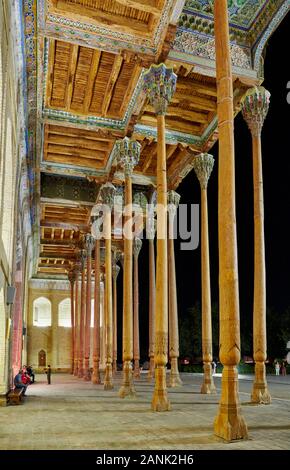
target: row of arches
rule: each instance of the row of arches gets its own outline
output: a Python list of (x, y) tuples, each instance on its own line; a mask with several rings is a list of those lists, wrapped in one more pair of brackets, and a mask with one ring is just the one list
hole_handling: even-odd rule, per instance
[[(35, 299), (33, 303), (33, 326), (42, 327), (48, 327), (52, 325), (52, 312), (51, 303), (49, 299), (45, 297), (40, 297)], [(58, 326), (62, 327), (71, 328), (71, 302), (70, 298), (66, 298), (59, 303), (58, 308)], [(95, 326), (94, 325), (94, 299), (92, 299), (91, 314), (91, 327)]]

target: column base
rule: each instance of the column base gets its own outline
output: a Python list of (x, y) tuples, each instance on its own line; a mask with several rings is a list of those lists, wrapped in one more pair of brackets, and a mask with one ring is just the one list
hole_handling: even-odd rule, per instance
[(178, 358), (174, 357), (175, 358), (171, 358), (171, 369), (170, 374), (169, 387), (179, 387), (183, 385), (182, 380), (181, 380), (178, 368)]
[(100, 372), (99, 367), (99, 363), (98, 361), (94, 361), (93, 367), (93, 371), (91, 380), (93, 384), (101, 384)]
[(114, 387), (112, 379), (112, 365), (111, 363), (107, 363), (106, 365), (104, 383), (104, 390), (112, 390)]
[(225, 365), (223, 370), (222, 379), (222, 392), (218, 415), (215, 419), (214, 426), (214, 432), (217, 436), (222, 438), (227, 441), (239, 440), (248, 438), (248, 433), (247, 426), (241, 413), (238, 392), (238, 376), (236, 366), (227, 366)]
[(75, 362), (74, 367), (73, 375), (76, 376), (78, 376), (78, 364), (79, 363)]
[(134, 387), (132, 369), (131, 362), (129, 361), (125, 361), (123, 365), (123, 383), (119, 391), (119, 398), (123, 398), (127, 397), (132, 398), (136, 397), (136, 392)]
[(172, 408), (168, 399), (166, 385), (166, 366), (157, 366), (155, 369), (155, 387), (151, 407), (153, 411), (168, 411)]
[(117, 371), (117, 362), (116, 358), (113, 362), (113, 373), (114, 375)]
[(83, 379), (86, 381), (91, 381), (91, 374), (89, 366), (89, 359), (86, 358), (85, 360), (84, 367)]
[(154, 357), (150, 357), (150, 361), (148, 373), (147, 378), (147, 379), (150, 383), (154, 377), (154, 372), (155, 366), (154, 361)]
[(84, 373), (83, 368), (83, 364), (80, 360), (78, 368), (78, 378), (82, 378)]
[(213, 379), (211, 363), (204, 363), (203, 365), (204, 373), (203, 378), (203, 382), (201, 388), (201, 394), (216, 394), (216, 390)]
[(271, 404), (271, 396), (269, 392), (266, 377), (266, 368), (264, 362), (255, 362), (255, 377), (251, 397), (251, 402), (259, 404)]
[(139, 360), (137, 359), (135, 360), (134, 361), (134, 371), (133, 375), (135, 379), (136, 378), (139, 379), (140, 377), (140, 367)]

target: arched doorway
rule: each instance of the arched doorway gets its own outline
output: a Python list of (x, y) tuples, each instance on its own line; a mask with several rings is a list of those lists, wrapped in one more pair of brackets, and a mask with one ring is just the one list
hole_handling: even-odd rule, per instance
[(46, 352), (44, 350), (40, 350), (38, 354), (38, 366), (41, 367), (46, 367)]

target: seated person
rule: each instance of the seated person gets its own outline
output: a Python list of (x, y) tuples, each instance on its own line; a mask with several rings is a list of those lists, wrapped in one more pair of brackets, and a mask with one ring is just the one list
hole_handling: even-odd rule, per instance
[(19, 370), (18, 374), (15, 376), (14, 381), (14, 385), (16, 389), (22, 389), (23, 391), (23, 393), (24, 397), (26, 392), (27, 386), (22, 381), (22, 370)]
[(32, 367), (31, 365), (27, 367), (27, 372), (30, 377), (31, 381), (31, 383), (34, 383), (35, 381), (35, 375)]
[(30, 382), (30, 378), (27, 372), (25, 371), (23, 371), (22, 374), (21, 379), (23, 384), (28, 386), (29, 385), (31, 381)]

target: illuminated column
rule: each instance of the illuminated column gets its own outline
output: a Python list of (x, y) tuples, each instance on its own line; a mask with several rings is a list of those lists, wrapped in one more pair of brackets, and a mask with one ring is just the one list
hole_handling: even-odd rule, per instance
[(113, 373), (117, 372), (117, 319), (117, 278), (120, 271), (120, 267), (115, 262), (113, 265), (112, 269), (113, 277)]
[(84, 372), (84, 330), (85, 312), (86, 300), (85, 296), (86, 290), (85, 278), (86, 272), (85, 273), (86, 267), (86, 250), (82, 249), (80, 252), (81, 270), (81, 276), (82, 274), (81, 283), (81, 306), (80, 317), (79, 340), (79, 356), (78, 377), (82, 379)]
[(215, 0), (214, 7), (215, 42), (216, 56), (217, 105), (219, 140), (218, 174), (219, 179), (218, 192), (218, 201), (219, 265), (220, 331), (220, 360), (223, 365), (221, 400), (219, 410), (214, 425), (215, 434), (229, 441), (239, 439), (247, 438), (247, 427), (241, 413), (238, 392), (238, 381), (237, 366), (240, 360), (240, 331), (239, 308), (238, 268), (237, 257), (236, 217), (235, 200), (235, 175), (234, 132), (233, 85), (229, 36), (228, 4), (227, 0)]
[(123, 283), (123, 370), (123, 382), (118, 395), (122, 398), (135, 395), (135, 390), (133, 382), (132, 370), (133, 350), (133, 323), (132, 268), (132, 181), (131, 179), (134, 166), (139, 162), (141, 144), (126, 137), (122, 140), (116, 142), (117, 152), (117, 161), (124, 168), (125, 182), (125, 198), (124, 221), (124, 269), (123, 274), (124, 278)]
[(208, 215), (207, 192), (208, 181), (214, 166), (214, 160), (213, 156), (205, 153), (196, 156), (193, 162), (193, 166), (200, 183), (201, 191), (201, 276), (202, 298), (202, 343), (203, 365), (204, 372), (203, 381), (201, 388), (201, 393), (207, 394), (216, 393), (216, 391), (212, 375), (212, 331), (211, 308), (210, 264), (208, 230)]
[(93, 346), (93, 365), (92, 382), (95, 384), (101, 384), (100, 373), (100, 241), (98, 238), (95, 242), (95, 273), (94, 296), (94, 323)]
[(105, 289), (105, 317), (106, 351), (106, 365), (104, 383), (104, 389), (107, 390), (113, 389), (112, 371), (113, 355), (113, 322), (112, 299), (112, 258), (111, 237), (112, 227), (111, 229), (112, 209), (114, 203), (115, 187), (110, 183), (106, 183), (101, 188), (100, 192), (103, 204), (105, 206), (104, 211), (104, 227), (105, 249), (105, 272), (106, 276)]
[(133, 242), (134, 264), (134, 319), (133, 323), (134, 335), (133, 347), (134, 369), (134, 378), (140, 378), (140, 353), (139, 330), (139, 287), (138, 264), (138, 259), (139, 255), (142, 245), (142, 241), (136, 237)]
[(170, 387), (176, 387), (182, 385), (182, 382), (180, 377), (178, 368), (179, 348), (178, 310), (177, 300), (176, 277), (175, 257), (174, 248), (174, 220), (181, 196), (171, 189), (168, 193), (168, 279), (168, 295), (169, 317), (169, 356), (171, 365), (170, 378)]
[(75, 266), (75, 277), (76, 275), (75, 284), (75, 315), (74, 342), (75, 346), (74, 363), (74, 376), (78, 376), (78, 370), (79, 348), (79, 331), (80, 325), (79, 304), (79, 266), (77, 263)]
[(170, 405), (167, 394), (166, 383), (166, 367), (168, 355), (168, 273), (167, 250), (167, 183), (166, 160), (165, 125), (165, 116), (167, 107), (175, 90), (177, 77), (171, 69), (167, 68), (164, 64), (157, 65), (152, 65), (149, 70), (144, 75), (144, 90), (147, 94), (157, 116), (157, 141), (158, 145), (157, 150), (157, 255), (156, 288), (155, 325), (155, 389), (152, 402), (152, 409), (155, 411), (166, 411), (170, 409)]
[(91, 280), (92, 260), (92, 251), (94, 247), (95, 243), (94, 237), (88, 233), (85, 237), (85, 243), (87, 255), (87, 272), (86, 295), (86, 305), (85, 328), (85, 347), (84, 370), (84, 380), (89, 381), (91, 380), (90, 365), (90, 343), (91, 321), (91, 292), (92, 284)]
[(76, 273), (74, 269), (72, 269), (68, 274), (68, 278), (70, 283), (71, 311), (71, 374), (75, 373), (74, 372), (74, 368), (75, 348), (75, 330), (76, 326), (75, 321), (75, 306), (74, 291), (74, 287), (76, 279)]
[(155, 254), (154, 241), (156, 229), (155, 219), (153, 214), (153, 218), (149, 219), (148, 218), (146, 230), (149, 243), (149, 354), (150, 364), (148, 374), (148, 381), (151, 381), (154, 376), (155, 369), (154, 362), (155, 335), (155, 270)]
[(255, 377), (251, 399), (255, 403), (271, 404), (271, 397), (268, 388), (266, 377), (266, 371), (265, 362), (267, 358), (266, 317), (266, 280), (265, 257), (264, 224), (263, 176), (262, 168), (261, 134), (263, 125), (269, 109), (270, 97), (270, 93), (263, 87), (254, 87), (247, 92), (242, 109), (243, 115), (251, 132), (252, 138), (253, 168), (254, 204), (254, 298), (253, 321), (254, 358), (255, 362)]

